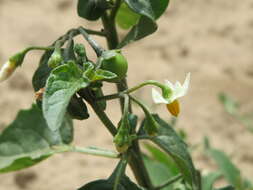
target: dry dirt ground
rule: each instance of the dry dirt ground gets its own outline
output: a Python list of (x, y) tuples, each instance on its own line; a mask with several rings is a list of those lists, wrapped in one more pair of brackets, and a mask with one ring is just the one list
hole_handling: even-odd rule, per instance
[[(188, 141), (193, 144), (201, 142), (204, 135), (209, 135), (214, 146), (224, 150), (232, 157), (234, 162), (242, 169), (242, 174), (252, 180), (253, 172), (253, 153), (252, 149), (253, 137), (243, 126), (225, 113), (217, 98), (218, 92), (225, 92), (241, 101), (241, 112), (249, 112), (253, 110), (252, 92), (253, 93), (253, 0), (172, 0), (169, 8), (164, 17), (159, 20), (159, 31), (145, 40), (127, 47), (124, 52), (128, 58), (130, 68), (128, 76), (130, 86), (148, 79), (154, 79), (163, 82), (164, 79), (183, 81), (187, 72), (191, 72), (192, 76), (191, 85), (189, 93), (182, 101), (182, 112), (178, 121), (178, 127), (183, 128), (188, 134)], [(87, 23), (77, 17), (75, 9), (76, 1), (66, 0), (45, 0), (41, 1), (29, 0), (0, 0), (0, 60), (2, 64), (12, 54), (27, 46), (34, 45), (47, 45), (70, 28), (80, 26), (100, 29), (91, 22)], [(74, 189), (91, 180), (108, 176), (117, 162), (108, 159), (70, 153), (62, 155), (57, 155), (32, 168), (14, 173), (0, 175), (0, 190), (16, 190), (23, 189), (30, 190), (34, 189), (39, 190), (59, 189), (68, 190)], [(30, 81), (39, 59), (39, 53), (32, 53), (25, 61), (24, 66), (16, 72), (14, 76), (7, 82), (0, 84), (0, 127), (4, 128), (15, 116), (19, 109), (28, 109), (34, 100), (33, 92)], [(91, 112), (91, 118), (83, 123), (76, 122), (75, 144), (82, 146), (95, 145), (105, 148), (113, 149), (110, 135), (103, 129), (101, 124)], [(171, 119), (163, 106), (152, 106), (150, 88), (146, 88), (135, 95), (144, 98), (146, 102), (167, 119)], [(205, 170), (210, 169), (212, 165), (201, 156), (197, 154), (194, 158), (197, 167)], [(117, 107), (117, 102), (112, 102), (110, 113), (116, 123), (120, 112)]]

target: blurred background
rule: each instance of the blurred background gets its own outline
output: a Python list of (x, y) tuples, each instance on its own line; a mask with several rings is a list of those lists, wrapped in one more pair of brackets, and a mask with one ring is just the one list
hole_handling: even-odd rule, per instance
[[(182, 111), (176, 125), (180, 129), (184, 130), (187, 135), (187, 142), (194, 146), (202, 142), (204, 136), (209, 136), (211, 142), (214, 147), (224, 150), (241, 170), (242, 174), (252, 180), (253, 172), (253, 153), (252, 149), (253, 133), (248, 130), (252, 127), (253, 97), (253, 2), (249, 0), (240, 1), (234, 0), (178, 0), (171, 2), (165, 15), (158, 20), (159, 30), (153, 35), (141, 41), (128, 46), (123, 51), (129, 62), (129, 87), (148, 79), (153, 79), (162, 82), (166, 79), (174, 82), (178, 80), (183, 82), (187, 73), (191, 72), (192, 76), (189, 94), (181, 100)], [(41, 1), (27, 0), (0, 0), (0, 66), (16, 52), (28, 46), (35, 45), (47, 46), (69, 29), (81, 25), (87, 28), (100, 29), (101, 25), (83, 20), (76, 15), (76, 0), (45, 0)], [(114, 168), (116, 161), (105, 158), (100, 158), (73, 153), (56, 155), (32, 168), (9, 174), (1, 174), (0, 181), (0, 190), (7, 190), (34, 189), (39, 190), (56, 189), (74, 189), (91, 180), (107, 177)], [(35, 52), (27, 56), (23, 65), (10, 80), (0, 84), (0, 126), (1, 130), (12, 121), (19, 110), (29, 108), (34, 99), (34, 94), (31, 83), (31, 79), (39, 60), (40, 52)], [(90, 111), (90, 119), (83, 122), (76, 122), (75, 131), (75, 144), (82, 146), (96, 145), (105, 148), (114, 149), (110, 135), (102, 126), (93, 113)], [(143, 98), (154, 111), (159, 112), (166, 120), (170, 121), (171, 117), (164, 106), (153, 106), (151, 99), (151, 89), (147, 87), (135, 94), (138, 97)], [(195, 150), (193, 154), (195, 166), (203, 171), (208, 171), (216, 167), (216, 166)], [(109, 113), (117, 123), (119, 116), (117, 101), (112, 101)], [(226, 96), (218, 97), (221, 92), (235, 99), (238, 103), (234, 102)], [(106, 47), (105, 42), (100, 38), (95, 38)], [(108, 93), (114, 91), (114, 88), (108, 88)], [(125, 31), (120, 31), (121, 36)]]

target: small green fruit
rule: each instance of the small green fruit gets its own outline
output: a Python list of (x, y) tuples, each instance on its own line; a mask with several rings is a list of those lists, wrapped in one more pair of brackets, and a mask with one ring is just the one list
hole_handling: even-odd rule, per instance
[(117, 76), (116, 78), (108, 80), (108, 82), (118, 82), (124, 78), (125, 78), (127, 73), (128, 67), (128, 63), (125, 57), (122, 55), (120, 50), (108, 50), (110, 51), (106, 51), (102, 54), (101, 63), (101, 67), (103, 70), (107, 70), (111, 72), (116, 74)]

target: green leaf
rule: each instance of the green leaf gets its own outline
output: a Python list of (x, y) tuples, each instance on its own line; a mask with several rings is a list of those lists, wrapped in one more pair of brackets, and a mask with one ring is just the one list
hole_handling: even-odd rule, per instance
[(49, 127), (52, 131), (59, 129), (64, 119), (67, 107), (70, 101), (72, 96), (79, 90), (86, 87), (90, 84), (86, 79), (82, 78), (82, 71), (74, 62), (70, 62), (67, 64), (61, 65), (52, 71), (47, 81), (46, 88), (45, 92), (43, 96), (43, 113)]
[(126, 30), (130, 28), (136, 24), (137, 24), (138, 21), (140, 17), (140, 15), (134, 12), (130, 9), (126, 3), (122, 3), (117, 13), (116, 17), (116, 21), (117, 23), (121, 28)]
[[(117, 17), (117, 22), (122, 26), (126, 28), (133, 26), (133, 27), (130, 31), (125, 37), (119, 45), (118, 48), (121, 48), (130, 43), (141, 39), (153, 33), (157, 30), (157, 26), (155, 22), (155, 20), (159, 18), (165, 11), (169, 3), (169, 0), (125, 0), (125, 2), (129, 7), (132, 11), (141, 16), (140, 18), (139, 18), (131, 12), (125, 7), (123, 3), (121, 7), (120, 8)], [(137, 21), (138, 19), (138, 23), (136, 23)]]
[(228, 181), (230, 183), (235, 186), (237, 190), (243, 189), (243, 180), (241, 176), (240, 171), (230, 160), (228, 156), (223, 152), (213, 148), (210, 148), (206, 150), (206, 151), (209, 156), (213, 158), (219, 167), (220, 170), (225, 177)]
[[(157, 186), (162, 184), (170, 178), (173, 177), (173, 173), (162, 163), (152, 159), (146, 156), (143, 156), (144, 162), (147, 169), (152, 182), (155, 186)], [(165, 187), (167, 188), (163, 188), (163, 190), (169, 190), (172, 188), (170, 187)]]
[(202, 190), (213, 190), (213, 184), (223, 175), (219, 172), (215, 172), (211, 173), (207, 174), (209, 175), (203, 176), (202, 177)]
[(198, 174), (194, 166), (190, 155), (188, 152), (186, 145), (180, 138), (176, 133), (173, 128), (164, 121), (157, 115), (153, 115), (153, 116), (159, 125), (158, 131), (158, 135), (153, 137), (150, 137), (150, 140), (160, 147), (164, 151), (172, 157), (180, 171), (183, 175), (184, 179), (191, 185), (192, 185), (193, 189), (198, 189), (199, 183)]
[(63, 122), (59, 129), (55, 131), (51, 131), (48, 127), (40, 109), (34, 104), (31, 109), (27, 110), (23, 110), (19, 112), (15, 120), (1, 133), (0, 138), (0, 173), (8, 172), (26, 168), (38, 163), (43, 160), (50, 156), (56, 152), (52, 146), (64, 146), (70, 143), (73, 139), (73, 129), (72, 122), (69, 117), (65, 117)]
[(109, 71), (103, 70), (104, 69), (100, 69), (96, 70), (94, 75), (92, 79), (92, 81), (100, 80), (113, 79), (117, 77), (117, 75)]
[(170, 1), (168, 0), (150, 0), (150, 3), (155, 16), (155, 19), (158, 19), (166, 10)]
[(139, 21), (129, 32), (120, 43), (117, 48), (121, 48), (132, 42), (139, 40), (153, 33), (157, 30), (157, 25), (155, 22), (148, 18), (144, 16), (142, 16), (139, 20)]
[(77, 11), (79, 16), (86, 19), (91, 21), (95, 21), (100, 18), (109, 7), (109, 5), (107, 1), (105, 0), (78, 0), (78, 2)]
[(124, 0), (125, 2), (129, 7), (131, 9), (136, 13), (140, 15), (145, 16), (152, 20), (155, 20), (155, 17), (152, 7), (150, 0)]
[(116, 167), (111, 175), (108, 179), (101, 179), (88, 183), (77, 190), (113, 190), (115, 182), (120, 173), (120, 179), (117, 188), (117, 190), (145, 190), (145, 189), (140, 187), (134, 183), (124, 174), (122, 174), (122, 169), (124, 170), (126, 165), (127, 164), (121, 161), (123, 160), (121, 160)]
[(46, 51), (42, 56), (40, 60), (39, 65), (33, 76), (32, 80), (32, 84), (35, 92), (39, 90), (44, 87), (45, 87), (48, 76), (49, 76), (52, 69), (48, 67), (47, 63), (53, 52), (54, 51)]
[[(77, 190), (112, 190), (113, 188), (113, 183), (109, 181), (104, 179), (100, 179), (100, 180), (93, 181), (86, 184)], [(125, 190), (124, 186), (123, 188), (122, 185), (119, 185), (118, 188), (118, 190)]]
[(145, 144), (145, 148), (151, 153), (152, 158), (153, 158), (163, 164), (169, 169), (167, 170), (170, 170), (173, 175), (175, 175), (179, 174), (179, 170), (178, 170), (177, 166), (173, 160), (170, 156), (170, 155), (167, 154), (154, 146), (153, 146), (149, 144)]

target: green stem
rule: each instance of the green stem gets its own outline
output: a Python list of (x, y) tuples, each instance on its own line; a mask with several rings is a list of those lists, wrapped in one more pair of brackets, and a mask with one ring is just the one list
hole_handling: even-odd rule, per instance
[(140, 84), (125, 91), (124, 93), (128, 93), (128, 94), (133, 92), (147, 85), (153, 85), (158, 87), (162, 89), (164, 89), (165, 86), (158, 82), (153, 80), (150, 80), (146, 81)]
[(101, 109), (97, 104), (95, 101), (94, 103), (92, 103), (90, 104), (94, 111), (101, 121), (106, 127), (113, 136), (115, 136), (117, 134), (117, 130), (113, 123), (111, 121), (103, 110), (101, 110)]
[(178, 180), (182, 178), (182, 175), (180, 174), (176, 176), (175, 176), (170, 179), (167, 180), (169, 181), (167, 181), (163, 184), (154, 188), (154, 190), (159, 190), (170, 185), (174, 183)]
[[(118, 35), (117, 32), (115, 24), (115, 17), (112, 17), (112, 21), (110, 18), (107, 13), (102, 16), (103, 27), (104, 26), (106, 34), (107, 34), (106, 38), (108, 47), (110, 49), (116, 49), (119, 43)], [(123, 80), (116, 84), (118, 92), (125, 90), (129, 87), (127, 87), (127, 82), (124, 78)], [(124, 98), (120, 98), (120, 104), (122, 113), (123, 113), (124, 107)], [(131, 105), (129, 105), (130, 111), (131, 109)], [(117, 10), (115, 9), (111, 12), (114, 13), (114, 10)], [(120, 0), (116, 1), (119, 2), (119, 1)]]
[(125, 94), (120, 93), (116, 93), (114, 94), (103, 96), (96, 98), (95, 102), (96, 101), (111, 100), (113, 99), (122, 98), (122, 96)]
[(113, 9), (112, 10), (110, 17), (111, 18), (109, 19), (114, 21), (116, 17), (118, 9), (119, 9), (122, 1), (120, 0), (116, 0), (116, 2)]
[[(151, 85), (156, 86), (162, 89), (163, 91), (165, 87), (167, 89), (166, 86), (163, 85), (158, 82), (153, 80), (148, 80), (150, 81), (146, 81), (138, 85), (131, 88), (120, 91), (117, 93), (104, 96), (100, 97), (97, 98), (96, 101), (106, 100), (110, 100), (118, 98), (122, 98), (124, 94), (129, 94), (147, 85)], [(171, 90), (169, 89), (167, 90), (169, 91)]]
[(76, 29), (71, 29), (65, 34), (58, 38), (52, 45), (53, 47), (59, 40), (62, 47), (66, 41), (70, 38), (70, 33), (72, 36), (72, 38), (80, 34), (80, 33), (79, 29), (81, 28), (87, 32), (87, 33), (91, 35), (95, 35), (103, 37), (107, 36), (106, 35), (106, 33), (102, 31), (96, 31), (88, 29), (81, 27), (80, 27)]
[(120, 154), (113, 151), (99, 148), (93, 147), (83, 147), (73, 146), (69, 146), (65, 145), (67, 146), (53, 146), (52, 149), (57, 153), (72, 152), (76, 152), (85, 154), (98, 156), (117, 159), (120, 157)]
[(102, 54), (104, 50), (95, 40), (93, 40), (84, 28), (80, 27), (79, 30), (80, 32), (90, 45), (92, 47), (96, 53), (99, 58)]
[[(138, 141), (134, 140), (132, 146), (130, 147), (129, 164), (134, 173), (135, 177), (140, 185), (148, 189), (152, 189), (153, 187), (143, 160), (142, 158), (142, 154), (139, 147)], [(102, 20), (106, 35), (107, 44), (109, 49), (116, 49), (119, 43), (118, 35), (117, 32), (115, 24), (115, 16), (116, 14), (121, 1), (117, 0), (116, 3), (119, 3), (118, 8), (116, 5), (114, 11), (112, 11), (112, 15), (110, 19), (107, 13), (106, 13), (102, 16)], [(124, 79), (118, 83), (117, 84), (117, 88), (118, 92), (124, 91), (128, 89), (128, 87), (126, 79)], [(122, 114), (124, 111), (124, 98), (120, 98), (120, 103)], [(131, 104), (129, 101), (129, 111), (131, 114)]]
[(119, 158), (119, 154), (113, 151), (109, 150), (101, 149), (93, 147), (90, 147), (86, 148), (74, 146), (75, 147), (72, 147), (71, 151), (76, 152), (92, 155), (104, 157), (111, 158), (115, 158), (115, 159)]
[(118, 185), (119, 185), (121, 179), (125, 172), (127, 164), (127, 154), (123, 154), (119, 165), (118, 168), (116, 176), (114, 182), (113, 190), (117, 190), (118, 189)]
[(34, 50), (42, 50), (47, 51), (54, 50), (54, 47), (44, 47), (36, 46), (32, 46), (27, 48), (22, 52), (28, 53), (27, 52)]
[(131, 100), (132, 100), (141, 107), (143, 111), (145, 114), (146, 115), (151, 116), (151, 114), (147, 107), (145, 105), (135, 98), (131, 96), (130, 95)]

